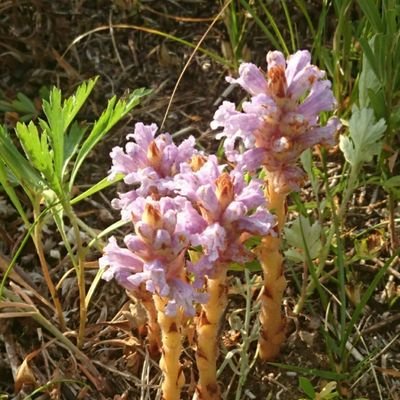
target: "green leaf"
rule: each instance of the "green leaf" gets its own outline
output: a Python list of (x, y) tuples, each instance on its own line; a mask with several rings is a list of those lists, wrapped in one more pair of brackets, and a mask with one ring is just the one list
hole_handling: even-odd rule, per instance
[(254, 261), (250, 261), (243, 264), (236, 263), (234, 262), (230, 263), (228, 269), (231, 271), (243, 271), (246, 269), (250, 271), (251, 272), (260, 272), (262, 269), (260, 263), (256, 260), (252, 260)]
[(300, 387), (303, 391), (309, 398), (309, 399), (314, 400), (316, 395), (316, 393), (312, 384), (307, 378), (303, 377), (299, 377), (299, 385)]
[(66, 130), (74, 119), (92, 91), (99, 77), (94, 78), (82, 83), (77, 89), (75, 93), (65, 100), (63, 104), (64, 130)]
[(80, 144), (84, 135), (87, 130), (88, 126), (80, 126), (77, 122), (73, 122), (71, 126), (68, 133), (65, 138), (64, 157), (64, 161), (62, 175), (64, 179), (67, 171), (68, 164), (73, 157), (77, 153)]
[(316, 369), (312, 368), (307, 368), (279, 363), (272, 362), (268, 362), (268, 364), (282, 369), (292, 371), (306, 375), (310, 375), (314, 377), (320, 377), (324, 379), (338, 381), (344, 380), (348, 378), (348, 374), (334, 372), (334, 371)]
[[(367, 108), (370, 104), (370, 92), (377, 93), (382, 87), (382, 86), (371, 63), (368, 58), (364, 55), (362, 62), (362, 68), (361, 73), (359, 79), (359, 85), (358, 89), (359, 97), (359, 102), (360, 108)], [(372, 45), (373, 47), (374, 38), (369, 41), (368, 45), (369, 49)], [(375, 63), (375, 56), (374, 61)]]
[(311, 225), (308, 218), (299, 215), (289, 228), (284, 229), (286, 241), (291, 248), (285, 252), (286, 257), (296, 262), (307, 262), (307, 253), (311, 260), (318, 257), (322, 248), (321, 237), (321, 226), (318, 221)]
[(33, 115), (37, 114), (37, 110), (33, 102), (27, 96), (22, 93), (18, 93), (17, 95), (17, 99), (13, 101), (12, 105), (16, 110), (17, 111), (26, 114), (31, 114)]
[(373, 156), (379, 154), (381, 150), (383, 136), (386, 129), (386, 123), (383, 118), (378, 121), (376, 121), (373, 110), (369, 108), (365, 108), (359, 109), (355, 106), (353, 106), (352, 113), (349, 123), (349, 136), (340, 135), (339, 146), (344, 155), (345, 159), (354, 167), (359, 167), (364, 163), (372, 160)]
[(384, 181), (382, 185), (385, 190), (390, 193), (393, 193), (395, 197), (395, 198), (400, 199), (400, 175), (389, 178), (388, 180)]
[(25, 212), (19, 199), (13, 187), (10, 183), (8, 179), (5, 167), (2, 161), (0, 161), (0, 183), (1, 185), (4, 189), (15, 208), (17, 210), (21, 217), (27, 228), (30, 224)]
[(385, 102), (385, 96), (383, 90), (384, 89), (381, 89), (377, 91), (369, 90), (368, 92), (370, 103), (374, 111), (375, 116), (378, 118), (384, 118), (387, 112), (387, 108)]
[(311, 184), (314, 193), (317, 193), (320, 181), (317, 176), (318, 172), (318, 169), (314, 167), (312, 157), (312, 153), (310, 149), (305, 150), (300, 157), (301, 162), (303, 167), (306, 172)]
[(386, 188), (400, 188), (400, 175), (398, 175), (390, 178), (383, 183), (383, 186)]
[[(61, 93), (60, 89), (54, 87), (50, 93), (49, 101), (43, 101), (43, 109), (48, 122), (48, 128), (47, 133), (49, 137), (52, 150), (53, 150), (54, 166), (55, 175), (61, 186), (62, 170), (64, 154), (64, 120), (65, 122), (61, 101)], [(44, 125), (42, 121), (42, 127)]]
[(79, 144), (80, 140), (79, 136), (84, 134), (76, 126), (72, 127), (70, 133), (71, 137), (67, 137), (66, 133), (70, 125), (87, 99), (93, 88), (98, 78), (94, 78), (82, 83), (75, 92), (75, 93), (62, 102), (62, 95), (60, 89), (54, 87), (50, 92), (49, 101), (43, 100), (43, 109), (48, 122), (40, 121), (41, 128), (47, 132), (53, 153), (55, 177), (61, 187), (64, 180), (64, 174), (66, 170), (66, 165), (76, 150), (76, 148)]
[(44, 132), (40, 135), (37, 128), (32, 121), (28, 124), (18, 122), (15, 130), (27, 158), (36, 169), (42, 173), (51, 185), (54, 181), (53, 155), (49, 148), (47, 133)]
[(152, 91), (144, 88), (140, 88), (135, 90), (128, 98), (128, 100), (120, 100), (116, 101), (116, 96), (109, 100), (108, 105), (106, 109), (95, 123), (89, 135), (83, 143), (78, 153), (71, 175), (69, 186), (71, 190), (77, 174), (82, 164), (90, 152), (112, 127), (128, 114), (134, 107), (138, 105), (142, 97), (146, 96)]
[(20, 153), (14, 144), (9, 135), (4, 127), (0, 126), (0, 158), (3, 162), (10, 170), (18, 182), (24, 189), (27, 194), (38, 193), (42, 192), (46, 187), (47, 185), (37, 170), (35, 170), (25, 157)]
[(376, 34), (370, 41), (366, 41), (368, 40), (362, 36), (359, 40), (364, 54), (363, 57), (366, 58), (373, 72), (379, 81), (380, 83), (382, 79), (382, 78), (380, 74), (380, 69), (378, 65), (378, 62), (373, 50), (372, 51), (374, 41), (376, 38)]
[(375, 0), (362, 0), (357, 2), (359, 6), (360, 7), (367, 18), (372, 27), (376, 33), (385, 31), (384, 30), (384, 26), (381, 19), (380, 13)]
[(333, 381), (329, 382), (323, 387), (323, 388), (319, 394), (319, 399), (322, 400), (329, 400), (338, 399), (339, 397), (339, 395), (337, 391), (336, 392), (337, 383)]
[(102, 180), (92, 186), (84, 192), (79, 195), (71, 200), (71, 205), (73, 205), (87, 198), (92, 196), (96, 193), (106, 188), (123, 179), (123, 174), (118, 174), (113, 180), (109, 180), (107, 177), (102, 179)]
[(7, 111), (12, 112), (16, 112), (21, 115), (19, 115), (19, 119), (23, 121), (30, 120), (34, 118), (38, 115), (38, 111), (36, 108), (34, 103), (27, 96), (22, 93), (18, 93), (15, 100), (11, 101), (4, 100), (0, 100), (0, 111), (7, 112)]

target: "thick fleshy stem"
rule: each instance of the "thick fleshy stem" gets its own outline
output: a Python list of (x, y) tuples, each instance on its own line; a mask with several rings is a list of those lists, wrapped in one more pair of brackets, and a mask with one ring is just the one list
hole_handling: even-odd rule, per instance
[(148, 350), (151, 357), (155, 359), (159, 357), (161, 350), (161, 332), (160, 327), (157, 321), (157, 311), (153, 300), (153, 296), (148, 292), (144, 290), (139, 290), (135, 292), (134, 291), (133, 296), (140, 301), (146, 312), (147, 318), (147, 332)]
[(199, 378), (197, 388), (197, 400), (221, 400), (221, 395), (216, 373), (217, 371), (216, 365), (218, 354), (218, 334), (222, 317), (227, 303), (227, 288), (226, 279), (227, 269), (225, 264), (216, 264), (215, 275), (211, 278), (207, 278), (207, 292), (209, 296), (208, 302), (202, 306), (202, 310), (198, 319), (197, 326), (197, 342), (196, 361), (199, 374)]
[(157, 312), (157, 319), (161, 330), (162, 352), (161, 358), (159, 364), (163, 373), (162, 392), (162, 400), (180, 400), (181, 389), (184, 384), (185, 380), (180, 360), (180, 356), (182, 351), (182, 339), (181, 335), (182, 313), (180, 310), (174, 317), (170, 317), (165, 314), (165, 310), (168, 300), (157, 295), (153, 295), (153, 299)]
[(261, 243), (255, 251), (262, 267), (264, 278), (264, 284), (261, 296), (261, 308), (259, 317), (261, 325), (259, 341), (259, 355), (262, 360), (269, 361), (273, 360), (279, 355), (282, 343), (285, 339), (285, 334), (286, 320), (282, 313), (282, 300), (284, 291), (286, 287), (286, 281), (283, 268), (283, 257), (280, 250), (281, 239), (280, 235), (286, 218), (286, 194), (277, 192), (273, 186), (271, 176), (267, 184), (265, 195), (268, 200), (270, 210), (275, 213), (277, 220), (276, 236), (269, 235), (263, 238)]

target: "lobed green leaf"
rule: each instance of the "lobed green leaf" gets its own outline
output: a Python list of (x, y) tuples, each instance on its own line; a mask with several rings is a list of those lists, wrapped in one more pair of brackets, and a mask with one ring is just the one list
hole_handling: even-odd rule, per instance
[(46, 188), (47, 184), (38, 172), (18, 150), (4, 127), (0, 126), (0, 159), (10, 170), (15, 177), (17, 181), (24, 189), (27, 194), (35, 192), (40, 193)]
[(380, 153), (381, 149), (383, 136), (386, 129), (386, 121), (382, 118), (378, 121), (376, 121), (373, 110), (369, 108), (364, 108), (360, 109), (353, 105), (352, 114), (349, 123), (349, 129), (350, 135), (348, 136), (341, 135), (340, 137), (339, 146), (344, 155), (345, 159), (354, 167), (360, 167), (363, 163), (371, 161), (374, 156)]
[(27, 125), (24, 123), (18, 122), (15, 130), (27, 158), (35, 168), (45, 176), (49, 183), (52, 183), (54, 178), (53, 159), (53, 154), (50, 150), (48, 141), (47, 132), (43, 131), (40, 136), (38, 129), (32, 121)]
[(286, 239), (290, 247), (285, 253), (286, 256), (296, 262), (307, 262), (307, 253), (311, 260), (318, 257), (322, 248), (321, 237), (321, 233), (322, 229), (320, 223), (317, 221), (312, 224), (309, 222), (308, 218), (300, 215), (292, 224), (289, 228), (284, 229)]

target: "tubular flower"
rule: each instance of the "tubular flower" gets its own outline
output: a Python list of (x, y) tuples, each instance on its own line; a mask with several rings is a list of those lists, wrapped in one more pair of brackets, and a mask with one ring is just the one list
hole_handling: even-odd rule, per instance
[[(237, 163), (239, 168), (252, 170), (264, 165), (275, 181), (275, 188), (282, 192), (288, 192), (293, 189), (297, 190), (303, 177), (303, 172), (296, 164), (299, 157), (304, 150), (318, 144), (332, 145), (335, 140), (335, 134), (339, 126), (339, 121), (335, 118), (331, 118), (324, 127), (319, 124), (319, 114), (323, 111), (330, 111), (334, 109), (335, 103), (330, 82), (324, 78), (326, 73), (310, 63), (311, 57), (309, 52), (304, 50), (295, 53), (285, 60), (283, 54), (277, 51), (272, 51), (267, 54), (268, 69), (266, 75), (253, 64), (247, 63), (242, 64), (239, 69), (239, 79), (227, 78), (228, 82), (238, 84), (251, 95), (250, 101), (243, 103), (243, 112), (237, 111), (233, 103), (225, 101), (215, 113), (211, 126), (214, 129), (223, 128), (222, 132), (218, 134), (217, 138), (225, 137), (225, 149), (228, 160)], [(246, 150), (242, 155), (236, 149), (236, 141), (241, 139)]]
[(244, 246), (243, 241), (246, 234), (257, 235), (267, 235), (274, 224), (273, 216), (265, 209), (265, 201), (261, 182), (255, 179), (251, 180), (248, 184), (244, 181), (242, 172), (234, 170), (229, 173), (223, 172), (224, 166), (219, 166), (216, 157), (210, 156), (206, 162), (196, 171), (186, 169), (185, 171), (175, 177), (175, 186), (178, 193), (188, 199), (198, 209), (208, 226), (202, 231), (192, 236), (192, 245), (202, 245), (206, 257), (199, 263), (211, 265), (215, 262), (242, 262), (248, 260), (252, 255)]
[(156, 124), (146, 125), (142, 123), (137, 123), (133, 134), (127, 135), (127, 139), (134, 139), (126, 144), (124, 149), (118, 146), (113, 148), (111, 153), (112, 163), (109, 178), (113, 179), (117, 174), (122, 173), (126, 184), (139, 186), (134, 190), (126, 193), (120, 194), (118, 199), (114, 199), (112, 203), (113, 207), (122, 210), (122, 219), (130, 219), (130, 212), (129, 207), (134, 200), (140, 196), (146, 197), (150, 195), (155, 198), (159, 198), (171, 194), (171, 181), (173, 176), (180, 171), (180, 165), (185, 162), (188, 162), (196, 152), (194, 148), (195, 140), (192, 136), (185, 140), (178, 146), (175, 145), (170, 134), (166, 133), (161, 134), (155, 137), (156, 132), (158, 128)]
[(103, 277), (108, 280), (114, 277), (122, 286), (129, 290), (143, 286), (149, 292), (168, 299), (165, 310), (166, 315), (174, 317), (181, 307), (185, 314), (190, 316), (194, 315), (193, 303), (204, 303), (206, 299), (205, 295), (197, 291), (188, 279), (185, 267), (185, 252), (189, 246), (191, 233), (197, 233), (204, 229), (205, 224), (200, 216), (196, 216), (196, 212), (187, 200), (179, 197), (175, 199), (165, 197), (158, 201), (141, 199), (136, 201), (136, 213), (133, 217), (135, 234), (130, 234), (125, 237), (124, 242), (127, 248), (122, 248), (117, 245), (115, 238), (110, 238), (109, 244), (105, 247), (103, 256), (98, 263), (102, 267), (109, 266)]

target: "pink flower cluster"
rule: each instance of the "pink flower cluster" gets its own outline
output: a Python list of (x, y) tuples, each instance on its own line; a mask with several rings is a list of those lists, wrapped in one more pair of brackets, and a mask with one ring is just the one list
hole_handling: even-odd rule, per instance
[[(215, 113), (211, 126), (214, 129), (223, 128), (216, 138), (225, 138), (224, 147), (228, 160), (237, 164), (238, 168), (252, 171), (263, 165), (270, 174), (277, 191), (285, 193), (298, 189), (304, 173), (297, 165), (298, 158), (304, 150), (318, 144), (334, 144), (335, 134), (339, 127), (339, 120), (333, 117), (322, 127), (319, 121), (319, 116), (322, 111), (332, 111), (336, 103), (332, 93), (330, 81), (325, 79), (325, 73), (310, 63), (311, 57), (309, 51), (298, 51), (286, 60), (281, 52), (272, 51), (267, 54), (268, 69), (266, 74), (253, 64), (245, 63), (240, 66), (238, 79), (227, 78), (228, 82), (238, 84), (251, 95), (251, 99), (242, 104), (242, 111), (237, 111), (234, 103), (225, 101)], [(237, 150), (237, 140), (242, 142), (246, 151), (242, 153)]]
[[(339, 125), (337, 118), (331, 118), (323, 127), (319, 122), (319, 113), (333, 110), (335, 102), (328, 80), (324, 79), (325, 73), (310, 63), (310, 54), (306, 51), (299, 51), (286, 60), (281, 52), (274, 51), (267, 54), (268, 70), (266, 74), (253, 64), (246, 63), (241, 65), (238, 79), (228, 78), (228, 82), (240, 84), (252, 97), (242, 104), (242, 111), (238, 111), (234, 103), (225, 101), (216, 112), (210, 127), (214, 129), (223, 128), (216, 138), (224, 138), (225, 155), (236, 168), (228, 170), (226, 165), (219, 165), (216, 156), (203, 154), (194, 148), (195, 139), (190, 137), (177, 146), (168, 133), (156, 135), (157, 125), (137, 123), (133, 134), (128, 134), (126, 148), (116, 147), (111, 151), (112, 165), (109, 178), (121, 173), (131, 189), (112, 201), (112, 206), (121, 211), (121, 218), (133, 222), (132, 233), (124, 238), (125, 247), (120, 247), (114, 237), (110, 238), (99, 265), (108, 268), (103, 276), (107, 280), (114, 278), (129, 291), (141, 288), (168, 299), (167, 314), (173, 316), (180, 308), (188, 315), (194, 315), (196, 303), (207, 302), (203, 289), (205, 276), (212, 277), (217, 263), (244, 262), (253, 256), (243, 243), (250, 236), (271, 234), (275, 221), (266, 208), (262, 182), (254, 178), (246, 182), (243, 175), (264, 166), (276, 191), (283, 193), (298, 189), (304, 173), (297, 165), (298, 159), (304, 150), (318, 144), (332, 144)], [(188, 249), (200, 249), (201, 254), (196, 262), (191, 262), (187, 256)], [(245, 152), (238, 151), (238, 141), (242, 142)]]
[[(266, 209), (261, 182), (255, 179), (246, 185), (242, 172), (234, 170), (225, 173), (226, 166), (218, 164), (216, 157), (202, 154), (194, 149), (194, 138), (190, 137), (178, 146), (174, 144), (170, 135), (166, 133), (156, 136), (157, 126), (137, 123), (133, 134), (127, 136), (128, 142), (124, 149), (116, 147), (111, 151), (112, 165), (110, 177), (122, 172), (126, 184), (133, 185), (132, 190), (121, 194), (112, 203), (114, 207), (121, 210), (122, 219), (132, 221), (134, 231), (124, 238), (125, 247), (120, 247), (112, 236), (99, 261), (100, 267), (108, 267), (102, 277), (107, 280), (114, 278), (126, 289), (131, 290), (141, 288), (168, 299), (166, 314), (173, 316), (180, 307), (187, 315), (194, 315), (196, 303), (206, 303), (207, 297), (203, 290), (205, 276), (212, 276), (216, 263), (241, 262), (251, 259), (252, 255), (243, 243), (249, 235), (266, 235), (274, 224), (274, 219)], [(187, 250), (200, 247), (203, 253), (195, 263), (188, 260)]]

